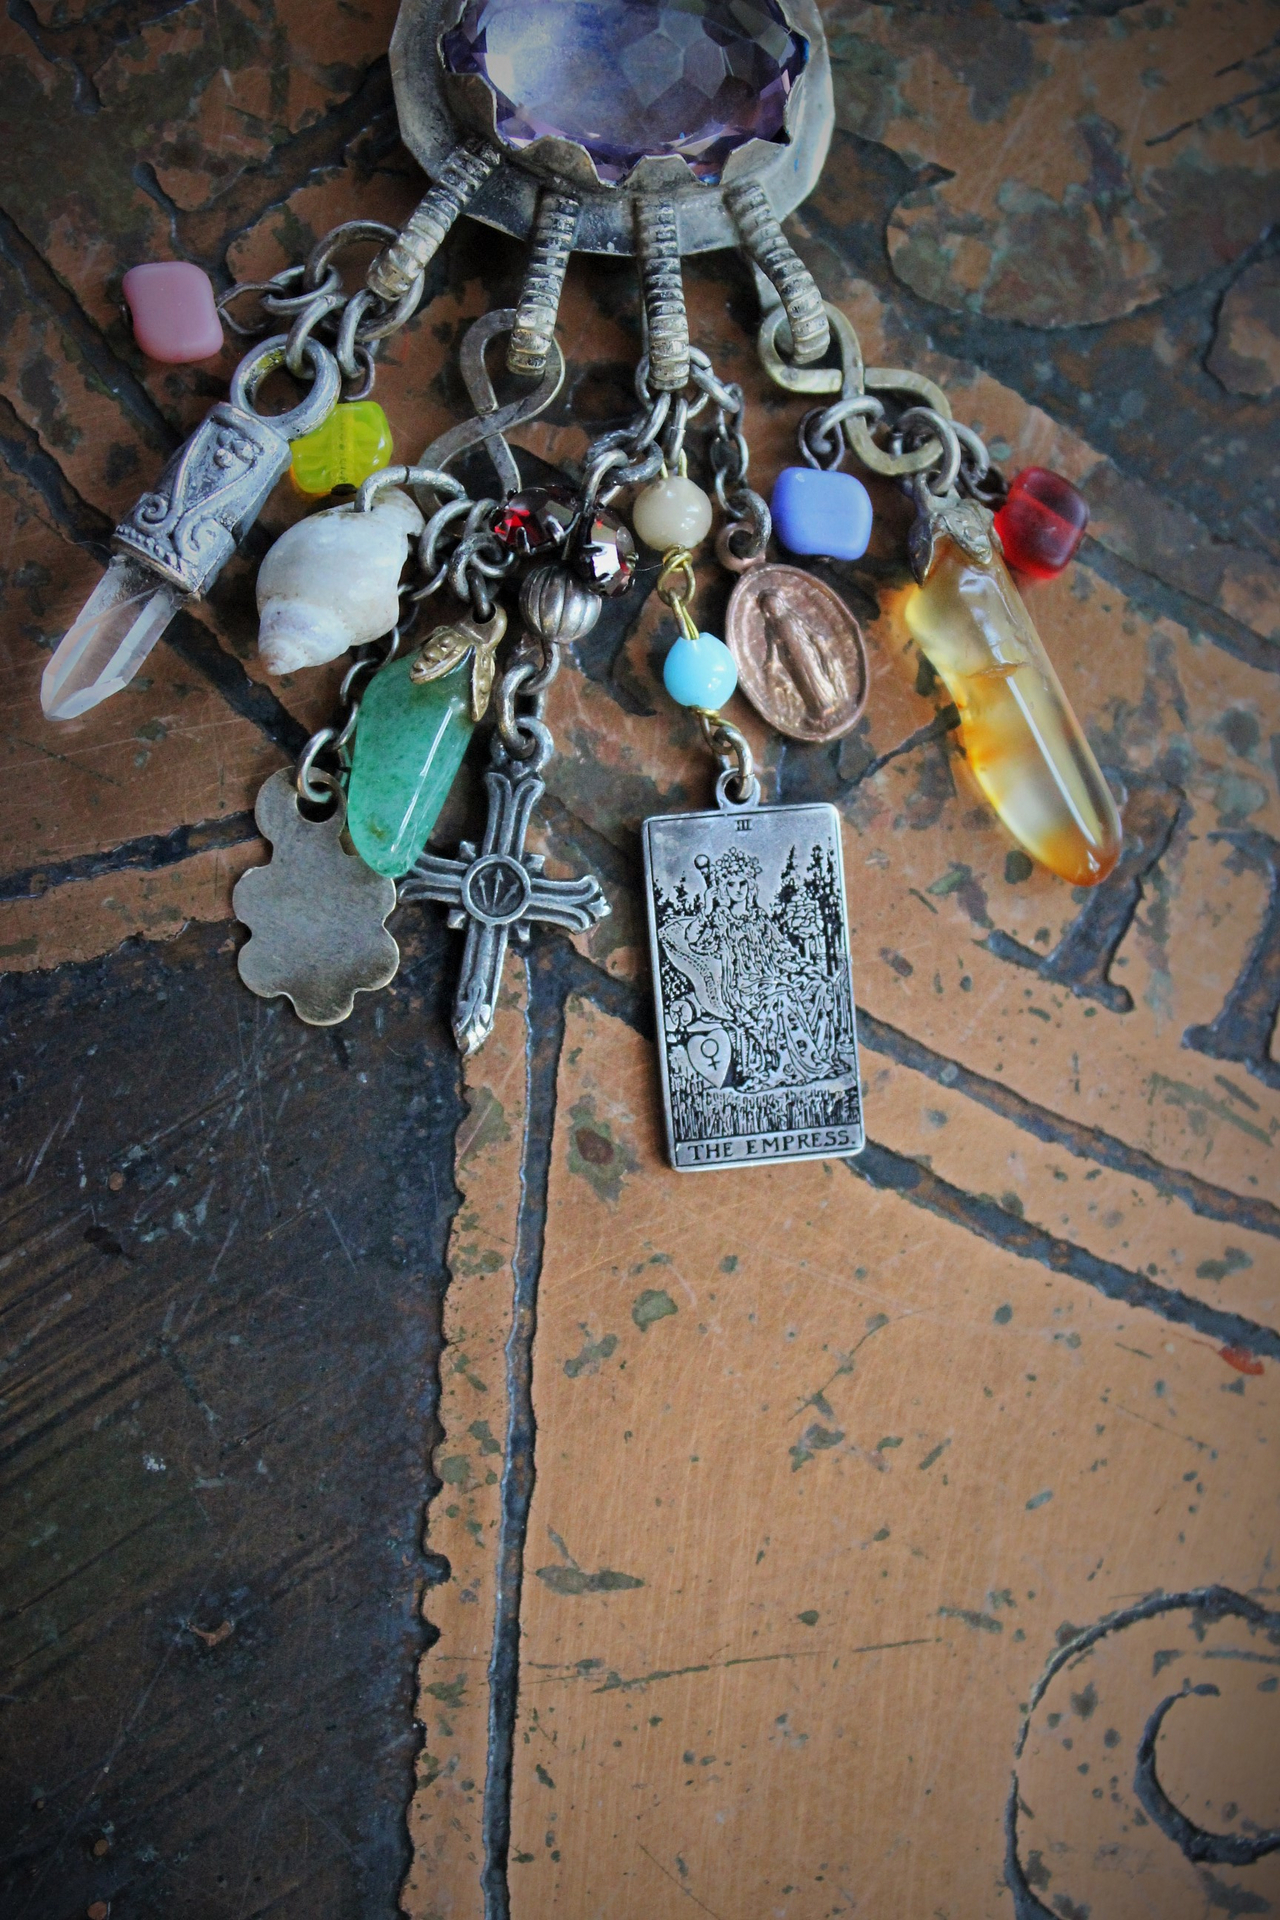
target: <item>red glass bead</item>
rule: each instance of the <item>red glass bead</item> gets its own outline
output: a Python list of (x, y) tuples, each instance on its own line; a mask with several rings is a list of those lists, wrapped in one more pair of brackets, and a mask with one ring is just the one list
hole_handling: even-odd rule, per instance
[(528, 488), (508, 498), (493, 524), (494, 535), (503, 546), (519, 555), (528, 556), (562, 544), (576, 521), (578, 508), (574, 495), (569, 490), (556, 487)]
[(1089, 509), (1081, 493), (1061, 475), (1041, 467), (1029, 467), (1018, 474), (1010, 485), (1007, 499), (994, 518), (995, 529), (1000, 538), (1008, 564), (1017, 571), (1040, 581), (1058, 576), (1076, 553), (1088, 524)]

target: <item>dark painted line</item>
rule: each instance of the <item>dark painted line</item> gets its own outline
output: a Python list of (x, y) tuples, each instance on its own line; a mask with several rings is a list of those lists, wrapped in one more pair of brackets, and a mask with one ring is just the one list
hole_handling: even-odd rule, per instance
[(93, 114), (101, 110), (101, 100), (96, 86), (80, 62), (70, 55), (51, 50), (46, 41), (53, 37), (43, 27), (30, 0), (8, 0), (7, 15), (29, 38), (42, 59), (51, 67), (64, 66), (73, 78), (73, 105), (78, 112)]
[(145, 835), (104, 851), (85, 854), (57, 863), (49, 863), (0, 878), (0, 903), (40, 897), (52, 888), (133, 869), (154, 871), (169, 867), (212, 848), (229, 848), (255, 840), (258, 836), (252, 813), (245, 810), (214, 821), (179, 826), (168, 834)]
[[(513, 1277), (513, 1318), (505, 1350), (508, 1409), (489, 1683), (488, 1747), (482, 1823), (485, 1859), (481, 1877), (486, 1920), (510, 1920), (509, 1863), (514, 1736), (518, 1703), (520, 1620), (525, 1541), (535, 1477), (536, 1423), (531, 1392), (538, 1291), (545, 1250), (547, 1195), (567, 1000), (578, 994), (649, 1040), (654, 1032), (650, 997), (641, 985), (614, 979), (579, 953), (567, 938), (536, 938), (530, 955), (527, 1072), (527, 1112)], [(908, 1158), (869, 1140), (860, 1158), (845, 1161), (850, 1172), (976, 1234), (1001, 1249), (1078, 1279), (1113, 1299), (1192, 1327), (1218, 1343), (1280, 1359), (1280, 1334), (1151, 1282), (943, 1181)], [(1023, 1920), (1045, 1913), (1027, 1886), (1017, 1856), (1015, 1779), (1008, 1810), (1006, 1870)], [(890, 1036), (908, 1065), (914, 1042), (864, 1015), (882, 1043)], [(940, 1078), (945, 1062), (922, 1048), (931, 1077)], [(982, 1087), (1004, 1096), (1008, 1091), (973, 1075)], [(1057, 1669), (1051, 1664), (1039, 1691)], [(1039, 1121), (1039, 1110), (1021, 1103)], [(1070, 1149), (1090, 1158), (1083, 1145)]]
[(1247, 1866), (1280, 1849), (1280, 1829), (1273, 1828), (1250, 1834), (1227, 1833), (1209, 1830), (1190, 1820), (1170, 1799), (1159, 1778), (1157, 1767), (1157, 1746), (1164, 1720), (1173, 1705), (1190, 1696), (1220, 1696), (1220, 1689), (1212, 1683), (1203, 1683), (1169, 1694), (1150, 1715), (1139, 1744), (1134, 1781), (1135, 1793), (1152, 1822), (1178, 1845), (1185, 1857), (1193, 1862)]
[[(1254, 1599), (1217, 1584), (1171, 1594), (1157, 1593), (1130, 1607), (1104, 1617), (1092, 1626), (1068, 1637), (1054, 1652), (1033, 1687), (1015, 1744), (1015, 1759), (1021, 1759), (1035, 1711), (1055, 1676), (1099, 1641), (1134, 1624), (1176, 1611), (1191, 1611), (1203, 1625), (1231, 1617), (1242, 1619), (1253, 1629), (1265, 1631), (1273, 1640), (1280, 1639), (1280, 1612), (1266, 1610)], [(1018, 1811), (1028, 1811), (1020, 1800), (1017, 1772), (1013, 1772), (1005, 1813), (1005, 1878), (1014, 1896), (1015, 1920), (1056, 1920), (1056, 1916), (1032, 1891), (1021, 1863), (1018, 1842)]]
[(0, 253), (20, 281), (29, 304), (47, 313), (60, 331), (72, 359), (93, 384), (106, 391), (117, 404), (123, 417), (160, 456), (168, 456), (183, 435), (169, 422), (134, 369), (117, 354), (107, 338), (12, 217), (0, 207)]
[(481, 1877), (485, 1920), (510, 1920), (508, 1867), (511, 1827), (511, 1786), (519, 1681), (520, 1612), (525, 1540), (535, 1477), (535, 1418), (532, 1396), (533, 1343), (536, 1330), (538, 1290), (544, 1256), (547, 1198), (556, 1105), (557, 1077), (564, 1036), (566, 995), (556, 963), (558, 943), (543, 941), (534, 946), (528, 965), (527, 1102), (515, 1251), (512, 1322), (505, 1350), (508, 1409), (495, 1594), (494, 1632), (489, 1670), (488, 1752), (481, 1824), (485, 1858)]
[(223, 650), (209, 629), (187, 611), (179, 610), (165, 633), (165, 642), (191, 667), (209, 681), (231, 709), (250, 722), (290, 758), (298, 758), (310, 735), (270, 689), (250, 680), (239, 661)]
[[(222, 260), (233, 241), (275, 207), (283, 209), (296, 191), (326, 169), (341, 166), (352, 143), (382, 120), (387, 122), (388, 146), (398, 145), (389, 57), (384, 53), (364, 67), (353, 91), (310, 123), (275, 146), (259, 165), (245, 166), (225, 192), (207, 206), (178, 216), (183, 243), (205, 253), (209, 261)], [(423, 307), (415, 318), (419, 324), (434, 295), (430, 269)], [(444, 286), (445, 262), (438, 259), (435, 265), (438, 287)]]
[(1086, 537), (1079, 557), (1084, 565), (1150, 614), (1163, 615), (1195, 634), (1201, 634), (1234, 658), (1262, 673), (1280, 673), (1280, 646), (1262, 637), (1241, 621), (1116, 553), (1093, 537)]
[[(1256, 1355), (1280, 1359), (1280, 1332), (1236, 1314), (1228, 1313), (1104, 1259), (1004, 1210), (994, 1201), (951, 1185), (910, 1158), (869, 1139), (861, 1156), (844, 1164), (874, 1186), (898, 1191), (912, 1202), (1019, 1256), (1083, 1281), (1108, 1297), (1155, 1313), (1173, 1323), (1188, 1325), (1219, 1345), (1239, 1346)], [(549, 962), (565, 991), (578, 993), (649, 1039), (654, 1034), (650, 995), (640, 986), (615, 980), (582, 956), (564, 939), (544, 942), (556, 957)], [(1042, 1138), (1058, 1141), (1057, 1127), (1064, 1129), (1060, 1143), (1082, 1158), (1095, 1158), (1094, 1138), (975, 1074), (976, 1097)], [(871, 1046), (964, 1091), (962, 1070), (944, 1081), (943, 1070), (951, 1064), (861, 1011), (859, 1034)], [(1187, 1175), (1177, 1174), (1105, 1135), (1100, 1141), (1115, 1148), (1121, 1170), (1137, 1172), (1145, 1161), (1145, 1178), (1170, 1181), (1171, 1190), (1192, 1205), (1191, 1192), (1202, 1202), (1232, 1199)], [(1275, 1210), (1248, 1218), (1251, 1226)], [(996, 1095), (1009, 1099), (1010, 1107), (995, 1104)], [(1274, 1220), (1258, 1229), (1275, 1234)], [(1263, 1210), (1266, 1202), (1241, 1204)]]
[(958, 709), (951, 703), (941, 709), (932, 721), (915, 730), (896, 746), (870, 760), (846, 781), (842, 782), (842, 793), (852, 791), (897, 759), (935, 741), (942, 740), (960, 724)]
[(655, 1040), (655, 1026), (652, 995), (646, 982), (642, 984), (615, 978), (581, 954), (566, 938), (551, 937), (544, 942), (548, 952), (548, 968), (553, 970), (563, 996), (575, 994), (592, 1002), (598, 1009), (619, 1020), (648, 1041)]
[(74, 545), (88, 549), (105, 565), (112, 521), (83, 498), (67, 480), (57, 462), (44, 449), (35, 433), (17, 413), (7, 396), (0, 394), (0, 461), (41, 499), (53, 524)]
[(845, 1162), (851, 1172), (874, 1187), (896, 1191), (917, 1206), (966, 1229), (1003, 1250), (1084, 1282), (1106, 1297), (1137, 1309), (1150, 1310), (1171, 1323), (1186, 1325), (1220, 1345), (1242, 1348), (1254, 1354), (1280, 1360), (1280, 1333), (1237, 1314), (1223, 1311), (1104, 1259), (1009, 1212), (987, 1197), (972, 1195), (933, 1174), (917, 1162), (869, 1139), (860, 1157)]
[[(970, 1068), (963, 1068), (861, 1007), (858, 1011), (858, 1038), (865, 1047), (964, 1095), (1046, 1143), (1144, 1182), (1203, 1217), (1280, 1239), (1280, 1210), (1265, 1200), (1253, 1200), (1197, 1178), (1180, 1167), (1169, 1167), (1122, 1139), (1051, 1112)], [(568, 993), (579, 993), (638, 1033), (652, 1040), (652, 1004), (648, 989), (613, 977), (564, 941), (555, 941), (557, 972)]]
[(637, 892), (642, 883), (638, 843), (633, 835), (628, 837), (635, 849), (634, 857), (583, 819), (554, 794), (546, 793), (539, 804), (539, 814), (549, 829), (567, 839), (582, 851), (591, 870), (600, 879), (630, 892)]
[[(1225, 1312), (1104, 1259), (1010, 1213), (986, 1197), (972, 1195), (937, 1176), (912, 1159), (869, 1139), (861, 1156), (844, 1164), (872, 1185), (897, 1191), (916, 1204), (1015, 1254), (1081, 1280), (1107, 1296), (1153, 1312), (1174, 1323), (1189, 1325), (1219, 1345), (1239, 1346), (1255, 1354), (1280, 1359), (1280, 1333), (1240, 1315)], [(543, 943), (555, 957), (549, 962), (565, 991), (578, 993), (649, 1039), (653, 1036), (651, 998), (643, 987), (614, 979), (577, 952), (565, 939), (552, 939)], [(1235, 1200), (1189, 1175), (1174, 1172), (1105, 1135), (1095, 1140), (1115, 1150), (1117, 1168), (1163, 1184), (1192, 1206), (1191, 1193), (1203, 1203), (1197, 1210), (1276, 1234), (1275, 1211), (1263, 1202), (1238, 1203), (1252, 1211), (1247, 1221), (1210, 1211), (1211, 1204)], [(974, 1074), (974, 1097), (1044, 1139), (1063, 1145), (1082, 1158), (1101, 1157), (1093, 1135), (1046, 1113), (994, 1083)], [(942, 1075), (953, 1064), (861, 1011), (858, 1031), (866, 1044), (967, 1093), (964, 1070), (956, 1069), (954, 1079)]]
[(1179, 1199), (1197, 1215), (1280, 1238), (1280, 1209), (1264, 1200), (1243, 1197), (1217, 1187), (1184, 1170), (1171, 1168), (1104, 1131), (1080, 1125), (1041, 1107), (1006, 1086), (945, 1058), (901, 1031), (861, 1009), (858, 1016), (860, 1042), (870, 1050), (880, 1053), (942, 1085), (961, 1093), (1045, 1143), (1059, 1146), (1078, 1158), (1090, 1160), (1150, 1185), (1163, 1195)]

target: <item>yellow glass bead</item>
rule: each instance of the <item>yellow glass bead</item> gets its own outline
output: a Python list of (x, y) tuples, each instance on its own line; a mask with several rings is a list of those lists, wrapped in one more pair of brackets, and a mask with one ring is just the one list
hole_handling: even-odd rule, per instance
[(1060, 877), (1078, 886), (1096, 885), (1113, 869), (1122, 847), (1121, 826), (1112, 796), (1022, 601), (998, 552), (978, 561), (948, 537), (939, 538), (925, 584), (911, 592), (904, 611), (908, 627), (957, 706), (964, 757), (988, 801), (1024, 850)]
[(291, 478), (298, 491), (307, 496), (322, 496), (340, 486), (357, 487), (370, 475), (389, 466), (394, 444), (385, 412), (378, 403), (366, 400), (340, 403), (320, 427), (293, 442)]

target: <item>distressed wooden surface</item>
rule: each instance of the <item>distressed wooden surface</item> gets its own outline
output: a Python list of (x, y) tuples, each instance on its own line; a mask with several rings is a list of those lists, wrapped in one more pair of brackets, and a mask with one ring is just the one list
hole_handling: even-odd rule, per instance
[[(867, 625), (874, 683), (865, 721), (832, 749), (785, 748), (739, 712), (778, 792), (842, 808), (870, 1138), (861, 1162), (680, 1178), (661, 1165), (638, 888), (639, 821), (708, 794), (693, 732), (660, 695), (664, 625), (638, 596), (612, 606), (553, 691), (546, 853), (600, 873), (615, 911), (580, 948), (537, 936), (486, 1051), (461, 1074), (441, 1022), (456, 946), (422, 908), (398, 916), (406, 970), (336, 1036), (309, 1032), (238, 988), (229, 889), (260, 855), (253, 792), (328, 713), (331, 670), (269, 684), (254, 658), (251, 564), (239, 563), (116, 702), (56, 731), (38, 713), (42, 662), (98, 575), (110, 526), (224, 385), (235, 360), (167, 370), (139, 357), (118, 306), (124, 268), (169, 253), (200, 260), (220, 281), (274, 270), (343, 218), (407, 215), (421, 181), (396, 139), (385, 53), (394, 0), (328, 9), (280, 0), (107, 7), (33, 0), (0, 28), (8, 154), (0, 210), (4, 823), (0, 911), (5, 1091), (5, 1440), (3, 1888), (15, 1915), (347, 1915), (479, 1920), (484, 1857), (516, 1920), (863, 1915), (1192, 1920), (1280, 1904), (1278, 1857), (1192, 1842), (1186, 1825), (1255, 1839), (1278, 1815), (1274, 1365), (1279, 1354), (1280, 604), (1275, 10), (1260, 1), (827, 7), (839, 118), (831, 165), (792, 236), (875, 360), (929, 371), (1008, 469), (1044, 461), (1082, 485), (1094, 516), (1079, 562), (1032, 600), (1037, 622), (1124, 805), (1129, 851), (1106, 887), (1078, 898), (1019, 859), (970, 790), (901, 625), (903, 505), (886, 489), (869, 559), (829, 573)], [(432, 270), (425, 308), (382, 358), (378, 391), (407, 456), (466, 411), (452, 356), (468, 322), (518, 287), (520, 248), (464, 225)], [(625, 407), (636, 311), (627, 263), (574, 263), (560, 327), (574, 377), (525, 444), (558, 464)], [(690, 265), (694, 335), (747, 391), (755, 473), (788, 459), (797, 415), (755, 366), (751, 283), (731, 255)], [(514, 1296), (537, 1322), (529, 1403), (504, 1351)], [(493, 1730), (513, 1737), (512, 1775), (484, 1784)], [(283, 489), (263, 519), (268, 534), (300, 511)], [(439, 840), (475, 818), (465, 782)], [(1149, 1715), (1183, 1690), (1146, 1758)], [(710, 625), (725, 587), (702, 581)]]

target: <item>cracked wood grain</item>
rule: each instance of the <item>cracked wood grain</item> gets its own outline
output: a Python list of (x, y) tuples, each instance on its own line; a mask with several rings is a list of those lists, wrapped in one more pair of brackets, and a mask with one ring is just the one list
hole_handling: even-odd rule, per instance
[[(695, 741), (660, 697), (660, 623), (620, 603), (557, 686), (544, 850), (603, 873), (615, 912), (585, 949), (535, 948), (532, 1025), (517, 977), (455, 1143), (458, 1186), (423, 1606), (437, 1640), (421, 1661), (405, 1911), (423, 1920), (490, 1914), (750, 1912), (998, 1912), (1015, 1715), (1065, 1621), (1108, 1618), (1135, 1587), (1192, 1595), (1266, 1583), (1267, 1524), (1253, 1436), (1271, 1433), (1276, 1324), (1274, 863), (1280, 552), (1244, 474), (1266, 467), (1276, 401), (1203, 370), (1230, 289), (1268, 272), (1275, 239), (1214, 215), (1224, 195), (1246, 215), (1269, 163), (1250, 113), (1252, 42), (1187, 62), (1208, 10), (1169, 20), (966, 21), (883, 6), (829, 14), (845, 130), (794, 243), (877, 358), (938, 376), (1008, 469), (1043, 460), (1085, 487), (1095, 519), (1079, 564), (1033, 608), (1143, 846), (1109, 892), (1081, 902), (1010, 863), (901, 644), (900, 503), (884, 488), (867, 564), (832, 575), (869, 627), (876, 673), (868, 719), (832, 752), (780, 751), (742, 716), (771, 779), (788, 795), (830, 798), (843, 810), (874, 1150), (858, 1181), (815, 1174), (690, 1196), (662, 1173), (652, 1135), (646, 985), (634, 909), (635, 835), (643, 814), (701, 799)], [(255, 785), (324, 715), (327, 679), (261, 684), (246, 569), (177, 634), (151, 689), (46, 751), (32, 696), (43, 653), (88, 587), (112, 520), (232, 367), (157, 371), (138, 357), (118, 310), (118, 276), (134, 259), (177, 251), (214, 273), (270, 271), (342, 217), (403, 218), (421, 183), (394, 141), (385, 48), (391, 4), (327, 20), (299, 4), (85, 8), (76, 0), (22, 0), (0, 42), (20, 164), (0, 233), (15, 322), (0, 349), (0, 446), (7, 464), (3, 597), (11, 710), (0, 965), (27, 969), (33, 1008), (52, 964), (81, 957), (111, 1029), (126, 979), (168, 980), (192, 940), (123, 947), (223, 913)], [(1191, 1863), (1175, 1838), (1144, 1854), (1130, 1803), (1098, 1802), (1077, 1765), (1107, 1766), (1104, 1713), (1062, 1666), (1036, 1708), (1007, 1883), (1035, 1911), (1109, 1919), (1118, 1887), (1159, 1886), (1163, 1912), (1262, 1911), (1276, 1863)], [(1025, 173), (1025, 104), (1084, 75), (1156, 139), (1114, 181), (1112, 136), (1083, 110), (1033, 116), (1054, 198), (1078, 164), (1149, 247), (1154, 173), (1195, 150), (1209, 200), (1171, 193), (1156, 256), (1105, 254), (1080, 325), (1009, 305), (1025, 209), (981, 197)], [(434, 270), (426, 311), (380, 362), (379, 393), (410, 450), (457, 417), (450, 344), (476, 312), (515, 297), (520, 252), (464, 225)], [(355, 1893), (351, 1860), (374, 1858), (324, 1794), (272, 1803), (280, 1878), (258, 1895), (253, 1840), (234, 1896), (242, 1909), (389, 1912), (405, 1859), (386, 1847)], [(1256, 1815), (1234, 1753), (1260, 1761), (1263, 1641), (1212, 1639), (1166, 1729), (1196, 1728), (1209, 1770), (1160, 1761), (1165, 1787)], [(560, 314), (579, 394), (528, 435), (547, 462), (570, 462), (637, 344), (616, 274), (574, 267)], [(751, 290), (729, 257), (693, 263), (688, 296), (699, 339), (747, 389), (755, 471), (789, 459), (794, 421), (750, 372)], [(1192, 1661), (1200, 1601), (1177, 1636), (1145, 1618), (1087, 1651), (1130, 1754), (1168, 1684), (1139, 1685), (1157, 1655)], [(323, 1223), (310, 1255), (363, 1266), (349, 1178), (333, 1161), (334, 1202), (301, 1190), (265, 1230), (267, 1252)], [(44, 1232), (79, 1178), (46, 1114), (24, 1131), (16, 1177)], [(421, 1227), (450, 1209), (440, 1133), (399, 1157)], [(384, 1017), (414, 1021), (452, 963), (447, 940), (408, 964)], [(99, 1200), (72, 1284), (101, 1263), (147, 1259)], [(232, 1602), (192, 1620), (184, 1645), (224, 1660), (245, 1630)], [(986, 279), (946, 225), (952, 205), (975, 217), (1004, 264)], [(165, 1337), (166, 1362), (198, 1421), (214, 1406), (181, 1343)], [(402, 1485), (419, 1487), (430, 1433), (366, 1402), (359, 1414), (423, 1437)], [(243, 1123), (272, 1137), (255, 1040)], [(324, 1042), (348, 1087), (368, 1026)], [(148, 1523), (176, 1565), (181, 1502)], [(1136, 34), (1164, 85), (1131, 90)], [(956, 1831), (977, 1839), (951, 1881), (938, 1876)], [(355, 1592), (378, 1547), (368, 1530), (349, 1562)], [(454, 1066), (413, 1041), (409, 1077)], [(381, 1672), (403, 1678), (423, 1643), (405, 1641)], [(962, 146), (955, 182), (919, 169)], [(41, 1365), (57, 1307), (18, 1362)], [(215, 1280), (237, 1253), (225, 1236), (207, 1254)], [(1143, 287), (1178, 289), (1105, 318)], [(513, 1289), (524, 1317), (506, 1369)], [(924, 239), (942, 238), (922, 295)], [(266, 1194), (262, 1154), (242, 1174)], [(67, 1671), (94, 1671), (87, 1640)]]

